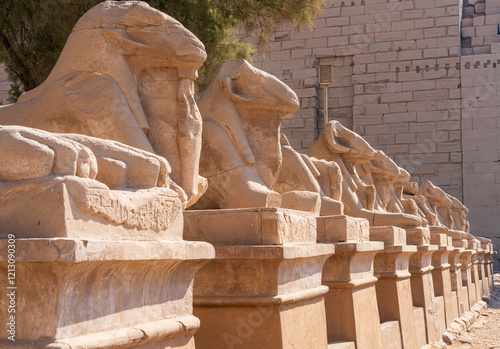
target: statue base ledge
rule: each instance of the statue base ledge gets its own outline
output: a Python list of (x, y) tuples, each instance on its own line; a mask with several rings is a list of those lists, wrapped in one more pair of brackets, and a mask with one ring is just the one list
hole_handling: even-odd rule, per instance
[(98, 349), (113, 349), (118, 347), (135, 348), (162, 348), (193, 349), (195, 348), (193, 336), (200, 326), (200, 320), (192, 315), (175, 318), (149, 322), (110, 331), (99, 332), (51, 342), (35, 341), (20, 341), (0, 340), (0, 347), (4, 348), (19, 349), (71, 349), (75, 348)]
[[(203, 242), (179, 241), (113, 241), (58, 238), (41, 238), (39, 239), (15, 239), (16, 251), (16, 263), (43, 262), (78, 263), (86, 262), (105, 261), (158, 260), (208, 260), (215, 257), (214, 248), (210, 244)], [(7, 250), (8, 240), (0, 240), (0, 249)], [(7, 262), (7, 254), (0, 254), (0, 262)]]
[(317, 217), (318, 242), (323, 243), (350, 242), (361, 242), (368, 241), (370, 236), (370, 228), (368, 220), (362, 218), (358, 218), (342, 215), (337, 215), (333, 216), (325, 216)]
[(363, 252), (382, 251), (384, 248), (384, 242), (378, 242), (370, 241), (371, 242), (348, 243), (350, 242), (344, 243), (339, 243), (335, 244), (335, 249), (336, 253), (348, 253)]
[[(16, 348), (58, 348), (62, 349), (77, 348), (185, 348), (194, 349), (193, 335), (200, 323), (192, 314), (192, 287), (195, 274), (202, 266), (215, 257), (214, 247), (204, 242), (176, 241), (111, 241), (59, 238), (45, 239), (30, 239), (0, 240), (0, 249), (7, 251), (7, 245), (15, 245), (15, 253), (0, 255), (0, 272), (7, 272), (15, 259), (15, 273), (9, 281), (9, 286), (16, 298)], [(9, 332), (0, 334), (0, 343), (7, 344)], [(0, 307), (7, 309), (7, 296), (0, 299)]]
[(448, 242), (448, 237), (447, 235), (443, 233), (439, 233), (433, 232), (431, 230), (431, 236), (430, 243), (434, 245), (441, 246), (447, 246)]
[(325, 256), (334, 254), (336, 250), (336, 245), (331, 244), (289, 245), (280, 246), (278, 245), (272, 246), (268, 245), (240, 246), (215, 246), (215, 259), (229, 259), (233, 260), (242, 259), (246, 260), (263, 259), (292, 259)]
[(77, 238), (102, 240), (182, 240), (183, 232), (183, 224), (182, 205), (177, 193), (170, 189), (157, 187), (146, 189), (131, 189), (111, 190), (105, 185), (95, 180), (71, 176), (52, 176), (43, 178), (0, 183), (0, 220), (1, 224), (0, 239), (5, 239), (10, 234), (15, 234), (17, 238)]
[(184, 211), (184, 239), (195, 241), (205, 241), (217, 246), (266, 245), (305, 244), (315, 244), (317, 239), (316, 224), (315, 216), (311, 213), (279, 208), (248, 208), (246, 209), (195, 210)]
[(430, 228), (428, 227), (416, 227), (412, 228), (405, 228), (406, 232), (406, 238), (407, 244), (412, 245), (426, 245), (430, 244), (431, 235), (430, 234)]
[(371, 226), (370, 229), (370, 241), (383, 241), (386, 245), (405, 245), (407, 237), (406, 236), (406, 232), (403, 228), (392, 226)]

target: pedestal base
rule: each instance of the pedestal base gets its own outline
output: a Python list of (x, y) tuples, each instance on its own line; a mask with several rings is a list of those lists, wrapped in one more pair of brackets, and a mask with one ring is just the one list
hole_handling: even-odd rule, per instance
[(440, 318), (438, 310), (438, 303), (435, 297), (432, 276), (432, 269), (431, 260), (432, 254), (439, 248), (434, 245), (423, 245), (418, 247), (417, 253), (410, 257), (410, 263), (411, 283), (413, 302), (414, 306), (423, 308), (425, 322), (427, 343), (431, 343), (440, 340), (442, 330), (439, 325), (440, 323)]
[(379, 279), (376, 284), (377, 297), (380, 319), (382, 323), (394, 320), (398, 321), (399, 332), (401, 336), (401, 343), (403, 348), (416, 348), (417, 344), (416, 327), (415, 328), (412, 296), (410, 279), (411, 275), (408, 270), (410, 256), (417, 251), (417, 246), (412, 246), (400, 245), (398, 246), (385, 246), (384, 251), (376, 255), (374, 264), (375, 276)]
[(473, 276), (472, 271), (473, 267), (473, 259), (475, 251), (471, 250), (465, 250), (460, 256), (461, 269), (462, 275), (462, 293), (463, 299), (466, 303), (464, 307), (465, 311), (469, 311), (475, 303), (476, 296), (475, 287), (473, 283)]
[(321, 274), (325, 260), (335, 252), (335, 244), (317, 244), (316, 218), (313, 214), (299, 211), (271, 208), (257, 208), (253, 209), (185, 211), (185, 239), (202, 239), (215, 245), (216, 259), (208, 263), (197, 273), (194, 284), (194, 314), (201, 319), (201, 329), (195, 336), (197, 349), (228, 348), (327, 348), (327, 342), (324, 297), (329, 288), (321, 285)]
[(466, 312), (466, 304), (468, 304), (467, 295), (463, 295), (462, 276), (461, 268), (460, 259), (461, 254), (465, 251), (463, 248), (456, 248), (450, 253), (448, 258), (450, 265), (450, 276), (451, 282), (452, 292), (455, 298), (454, 300), (455, 304), (456, 312), (454, 310), (454, 318), (459, 317)]
[(201, 329), (195, 336), (197, 348), (204, 349), (233, 347), (242, 348), (327, 348), (324, 297), (329, 288), (321, 285), (321, 271), (325, 261), (334, 251), (334, 245), (288, 245), (286, 246), (238, 246), (216, 247), (216, 260), (210, 262), (197, 273), (194, 285), (194, 314), (201, 319)]
[(443, 324), (444, 328), (448, 328), (455, 319), (453, 308), (452, 287), (451, 283), (450, 266), (448, 259), (449, 253), (455, 249), (442, 244), (432, 256), (432, 262), (433, 268), (432, 273), (434, 285), (435, 296), (439, 297), (439, 296), (443, 297), (444, 305), (445, 324)]
[[(199, 321), (192, 314), (192, 281), (197, 270), (210, 259), (214, 257), (213, 247), (206, 243), (178, 241), (174, 242), (104, 241), (56, 238), (52, 239), (16, 239), (16, 263), (14, 289), (16, 303), (15, 316), (17, 323), (14, 343), (7, 339), (8, 333), (4, 331), (0, 336), (0, 346), (7, 348), (116, 348), (120, 347), (135, 348), (194, 348), (193, 335), (199, 326)], [(7, 262), (4, 258), (0, 263), (0, 275), (7, 275)], [(5, 310), (8, 306), (6, 297), (0, 297), (0, 306)], [(7, 241), (1, 240), (0, 249), (6, 250)]]
[(383, 242), (366, 242), (362, 243), (342, 243), (336, 244), (336, 253), (326, 261), (323, 273), (323, 283), (329, 287), (329, 292), (325, 297), (328, 337), (328, 342), (343, 341), (355, 341), (357, 349), (372, 349), (383, 348), (375, 285), (377, 278), (373, 276), (373, 260), (376, 254), (383, 249)]

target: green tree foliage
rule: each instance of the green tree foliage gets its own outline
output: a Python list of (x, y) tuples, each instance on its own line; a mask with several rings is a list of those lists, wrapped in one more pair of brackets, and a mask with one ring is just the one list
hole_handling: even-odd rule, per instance
[[(227, 39), (236, 28), (241, 27), (261, 45), (267, 42), (280, 25), (291, 25), (299, 28), (308, 25), (321, 8), (324, 0), (147, 0), (149, 4), (175, 18), (196, 35), (205, 45), (208, 56), (207, 61), (200, 71), (198, 87), (201, 91), (210, 82), (223, 62), (231, 58), (249, 58), (254, 48), (250, 44), (235, 40), (230, 43)], [(4, 63), (10, 79), (14, 82), (10, 97), (15, 101), (22, 90), (30, 90), (42, 83), (51, 71), (75, 23), (88, 9), (101, 2), (100, 0), (1, 0), (0, 9), (0, 62)]]

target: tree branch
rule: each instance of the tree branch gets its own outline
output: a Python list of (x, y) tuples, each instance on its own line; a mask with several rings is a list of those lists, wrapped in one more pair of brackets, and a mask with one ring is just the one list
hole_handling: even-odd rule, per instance
[(18, 56), (13, 49), (7, 36), (0, 32), (0, 42), (2, 50), (7, 53), (7, 54), (10, 59), (10, 64), (12, 67), (14, 72), (26, 89), (29, 89), (29, 86), (26, 86), (26, 76), (24, 72), (26, 71), (26, 67)]

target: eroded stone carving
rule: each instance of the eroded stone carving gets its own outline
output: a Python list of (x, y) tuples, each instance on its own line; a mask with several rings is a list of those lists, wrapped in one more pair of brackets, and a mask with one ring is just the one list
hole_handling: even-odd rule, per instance
[(285, 136), (280, 134), (280, 125), (282, 120), (290, 117), (298, 109), (298, 99), (294, 92), (276, 78), (253, 67), (245, 60), (230, 60), (223, 65), (217, 77), (200, 99), (199, 104), (204, 122), (201, 167), (201, 175), (208, 178), (209, 186), (207, 193), (195, 207), (204, 208), (281, 207), (313, 212), (318, 215), (342, 214), (342, 204), (340, 200), (340, 171), (335, 163), (310, 158), (306, 155), (297, 153), (288, 143)]
[(208, 179), (208, 190), (196, 208), (280, 207), (282, 197), (274, 189), (278, 180), (282, 162), (282, 157), (279, 131), (282, 120), (290, 117), (297, 109), (299, 105), (297, 97), (293, 91), (275, 77), (253, 67), (245, 60), (230, 60), (224, 63), (215, 79), (202, 96), (198, 103), (203, 119), (203, 141), (200, 174)]
[[(167, 161), (160, 156), (113, 141), (73, 134), (54, 134), (39, 130), (18, 126), (0, 126), (0, 197), (2, 232), (14, 231), (21, 237), (24, 233), (35, 234), (41, 229), (40, 233), (61, 236), (69, 233), (66, 224), (72, 225), (68, 220), (97, 220), (100, 224), (105, 226), (107, 222), (130, 228), (155, 232), (168, 231), (181, 216), (182, 205), (179, 197), (185, 199), (184, 192), (169, 179), (170, 167)], [(23, 206), (29, 208), (38, 206), (39, 210), (30, 210), (30, 217), (21, 217), (19, 213)], [(85, 227), (70, 231), (75, 235), (83, 234), (88, 236)], [(48, 216), (44, 215), (46, 210), (52, 213)], [(141, 233), (135, 238), (141, 238)], [(62, 220), (58, 221), (60, 215)]]
[(382, 152), (374, 149), (359, 135), (341, 125), (338, 121), (332, 121), (327, 124), (325, 132), (310, 149), (308, 155), (317, 158), (335, 162), (340, 168), (342, 175), (342, 200), (346, 214), (356, 217), (365, 218), (373, 225), (415, 226), (426, 224), (426, 220), (414, 215), (404, 213), (402, 205), (398, 199), (394, 184), (404, 176), (397, 165)]
[(56, 65), (44, 83), (35, 89), (24, 93), (17, 104), (0, 107), (0, 125), (23, 125), (53, 132), (86, 134), (95, 137), (109, 139), (164, 156), (172, 166), (172, 179), (183, 188), (187, 196), (187, 205), (194, 203), (206, 188), (206, 181), (198, 176), (202, 123), (200, 114), (194, 99), (193, 81), (197, 76), (197, 70), (206, 58), (203, 44), (176, 20), (142, 2), (107, 1), (96, 6), (86, 13), (76, 24)]
[[(283, 159), (276, 189), (284, 198), (282, 207), (311, 211), (321, 215), (338, 215), (343, 213), (343, 205), (340, 199), (342, 190), (340, 185), (342, 178), (339, 167), (336, 163), (312, 158), (304, 154), (300, 154), (291, 147), (285, 135), (281, 133), (281, 148)], [(316, 196), (320, 199), (319, 208), (315, 207)]]

